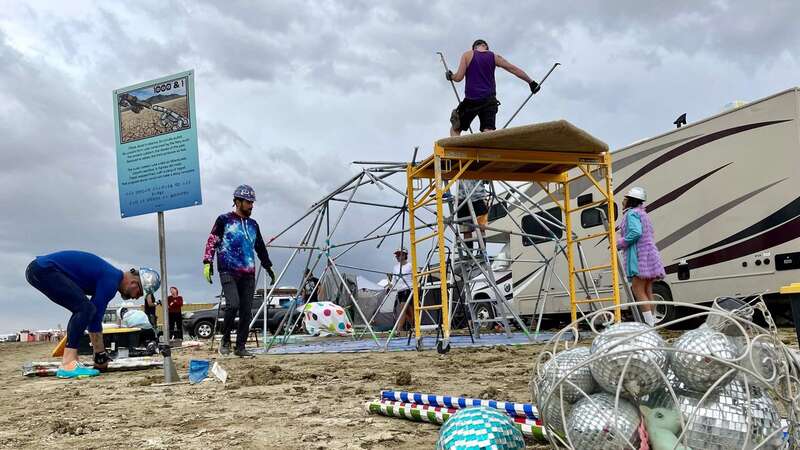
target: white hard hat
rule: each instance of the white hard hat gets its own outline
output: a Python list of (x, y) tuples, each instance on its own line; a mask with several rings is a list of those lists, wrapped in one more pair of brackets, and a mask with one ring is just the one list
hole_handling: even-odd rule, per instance
[(408, 252), (405, 248), (401, 247), (399, 248), (397, 248), (394, 252), (394, 254), (403, 253), (407, 255), (408, 253)]
[(151, 294), (157, 291), (160, 286), (160, 276), (158, 272), (152, 269), (145, 267), (141, 267), (138, 272), (141, 281), (141, 285), (143, 290), (145, 294)]
[(647, 197), (646, 192), (643, 187), (632, 187), (625, 196), (630, 198), (637, 199), (643, 202), (646, 201)]

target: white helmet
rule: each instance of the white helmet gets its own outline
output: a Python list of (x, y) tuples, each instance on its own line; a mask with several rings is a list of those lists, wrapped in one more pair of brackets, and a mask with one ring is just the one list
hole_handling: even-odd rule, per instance
[(408, 252), (406, 248), (402, 247), (398, 248), (394, 251), (395, 256), (397, 254), (404, 254), (408, 255)]
[(152, 269), (145, 267), (141, 267), (138, 272), (140, 277), (142, 289), (144, 294), (151, 294), (155, 292), (159, 289), (160, 285), (160, 276), (158, 272)]
[(641, 187), (632, 187), (625, 196), (645, 202), (647, 198), (646, 191)]

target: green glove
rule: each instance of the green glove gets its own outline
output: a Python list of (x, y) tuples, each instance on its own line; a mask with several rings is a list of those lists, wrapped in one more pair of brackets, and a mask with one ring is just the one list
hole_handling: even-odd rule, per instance
[(274, 273), (271, 267), (267, 267), (269, 268), (266, 268), (267, 273), (270, 277), (273, 285), (275, 284), (276, 278)]
[(208, 262), (204, 264), (204, 277), (208, 283), (213, 284), (212, 278), (213, 272), (213, 267), (212, 263)]

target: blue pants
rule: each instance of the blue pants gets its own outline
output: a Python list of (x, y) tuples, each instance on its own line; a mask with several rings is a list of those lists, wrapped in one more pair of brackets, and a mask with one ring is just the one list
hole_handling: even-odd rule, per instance
[(70, 278), (55, 266), (43, 267), (35, 260), (28, 265), (26, 272), (26, 278), (29, 283), (55, 303), (69, 310), (72, 314), (67, 327), (67, 339), (66, 348), (77, 349), (81, 338), (89, 323), (96, 313), (96, 306), (90, 302), (83, 290)]

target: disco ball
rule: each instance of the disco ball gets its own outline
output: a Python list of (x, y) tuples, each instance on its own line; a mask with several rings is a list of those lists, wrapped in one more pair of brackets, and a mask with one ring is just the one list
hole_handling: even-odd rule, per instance
[[(691, 389), (698, 391), (705, 391), (724, 376), (732, 368), (724, 363), (712, 359), (712, 357), (728, 360), (734, 360), (738, 355), (737, 347), (729, 337), (706, 326), (702, 326), (697, 329), (688, 331), (676, 340), (673, 345), (674, 351), (671, 356), (671, 366), (678, 378)], [(729, 380), (723, 380), (724, 384)]]
[(767, 450), (777, 450), (786, 448), (780, 414), (776, 403), (768, 392), (753, 386), (749, 387), (750, 400), (748, 402), (748, 390), (742, 381), (735, 380), (712, 391), (701, 405), (700, 401), (705, 393), (690, 390), (673, 373), (668, 373), (675, 394), (674, 398), (666, 388), (650, 394), (643, 403), (654, 408), (679, 409), (683, 416), (685, 434), (680, 443), (694, 449), (719, 450), (747, 450), (757, 448)]
[(600, 387), (607, 392), (616, 393), (618, 384), (622, 382), (622, 395), (639, 397), (657, 389), (662, 379), (658, 373), (666, 369), (668, 362), (667, 353), (662, 349), (668, 346), (655, 329), (645, 324), (634, 322), (622, 322), (609, 327), (596, 336), (591, 347), (591, 354), (594, 359), (590, 364), (591, 372)]
[[(599, 332), (596, 325), (614, 320), (614, 306), (605, 307), (587, 314), (556, 333), (548, 342), (549, 349), (540, 353), (536, 370), (539, 384), (533, 385), (539, 403), (544, 400), (541, 390), (546, 387), (556, 401), (555, 413), (537, 404), (548, 427), (547, 437), (552, 449), (637, 449), (638, 433), (633, 434), (634, 426), (639, 422), (638, 407), (667, 408), (671, 411), (657, 411), (665, 418), (680, 418), (680, 448), (720, 450), (800, 450), (800, 354), (785, 345), (761, 295), (739, 300), (721, 299), (713, 308), (674, 301), (672, 305), (689, 312), (662, 326), (686, 328), (687, 322), (702, 318), (706, 321), (699, 329), (688, 331), (677, 337), (671, 347), (660, 338), (659, 330), (638, 323), (619, 323)], [(544, 383), (550, 370), (557, 371), (559, 355), (577, 347), (587, 335), (575, 333), (579, 327), (588, 327), (594, 335), (588, 360), (573, 367), (576, 371), (587, 364), (602, 392), (591, 394), (594, 404), (582, 397), (571, 406), (563, 406), (569, 413), (562, 433), (558, 433), (562, 395), (566, 399), (571, 385), (564, 380), (551, 385)], [(617, 386), (620, 392), (619, 406), (614, 405)], [(631, 442), (626, 444), (624, 437), (628, 431)], [(657, 449), (661, 439), (650, 446)], [(674, 426), (673, 421), (665, 421), (665, 425)]]
[(566, 427), (567, 441), (571, 443), (573, 448), (577, 450), (615, 450), (629, 448), (639, 449), (640, 440), (638, 430), (641, 421), (639, 410), (631, 403), (623, 398), (619, 398), (619, 403), (615, 404), (615, 397), (607, 393), (598, 393), (578, 401), (573, 408), (568, 418)]
[(139, 268), (139, 274), (143, 291), (147, 294), (151, 294), (155, 292), (159, 289), (160, 285), (160, 277), (158, 272), (150, 268), (144, 267)]
[(563, 382), (559, 383), (560, 391), (555, 394), (568, 403), (573, 403), (584, 396), (582, 394), (592, 394), (595, 389), (595, 383), (588, 365), (584, 364), (590, 356), (590, 347), (578, 347), (560, 353), (545, 363), (540, 373), (534, 372), (531, 378), (532, 398), (537, 399), (536, 390), (538, 390), (540, 396), (549, 394), (555, 385), (563, 378)]
[(563, 406), (563, 417), (568, 417), (572, 404), (581, 398), (594, 392), (596, 384), (586, 363), (590, 355), (590, 347), (577, 347), (560, 353), (545, 363), (541, 371), (534, 371), (530, 384), (532, 397), (547, 424), (558, 432), (563, 432), (562, 407)]
[(484, 407), (475, 407), (459, 410), (441, 427), (436, 446), (437, 450), (473, 450), (484, 449), (513, 450), (524, 449), (525, 443), (521, 431), (516, 428), (509, 416), (499, 411)]

